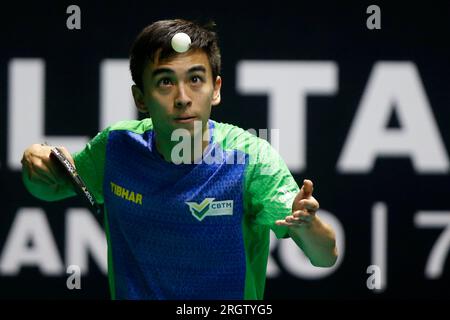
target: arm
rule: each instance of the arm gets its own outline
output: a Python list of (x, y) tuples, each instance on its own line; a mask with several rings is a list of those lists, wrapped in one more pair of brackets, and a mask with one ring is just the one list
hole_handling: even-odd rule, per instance
[[(50, 157), (51, 146), (37, 144), (33, 144), (24, 151), (22, 161), (22, 179), (28, 191), (34, 196), (42, 200), (49, 201), (56, 201), (76, 195), (76, 194), (69, 179), (64, 176), (53, 163)], [(74, 163), (70, 153), (64, 147), (60, 147), (60, 149), (69, 160)]]
[(304, 252), (308, 257), (314, 266), (323, 267), (330, 267), (334, 265), (337, 259), (338, 255), (336, 244), (335, 234), (331, 227), (320, 219), (316, 214), (320, 204), (312, 197), (313, 183), (309, 180), (305, 180), (303, 185), (300, 191), (295, 198), (292, 209), (293, 212), (291, 216), (287, 216), (284, 220), (277, 220), (276, 225), (288, 226), (289, 234), (293, 240)]

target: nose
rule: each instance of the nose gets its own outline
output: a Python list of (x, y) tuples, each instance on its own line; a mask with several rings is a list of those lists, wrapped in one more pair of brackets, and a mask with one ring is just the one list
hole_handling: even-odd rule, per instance
[(175, 101), (174, 101), (176, 109), (177, 108), (184, 108), (189, 107), (192, 103), (192, 102), (189, 96), (186, 91), (186, 89), (184, 86), (184, 84), (180, 83), (178, 86), (177, 96), (175, 97)]

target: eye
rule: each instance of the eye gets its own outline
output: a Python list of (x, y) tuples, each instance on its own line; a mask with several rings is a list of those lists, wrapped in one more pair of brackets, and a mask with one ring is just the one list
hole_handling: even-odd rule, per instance
[(157, 81), (157, 86), (160, 87), (167, 87), (172, 85), (173, 84), (171, 79), (166, 77), (167, 78), (161, 78), (161, 79)]
[(191, 82), (195, 84), (202, 82), (203, 82), (203, 78), (202, 77), (198, 75), (195, 75), (191, 77)]

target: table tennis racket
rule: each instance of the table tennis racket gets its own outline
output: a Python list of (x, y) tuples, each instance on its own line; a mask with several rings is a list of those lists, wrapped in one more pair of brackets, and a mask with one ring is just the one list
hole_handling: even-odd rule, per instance
[(101, 206), (97, 203), (93, 194), (88, 189), (86, 185), (81, 177), (78, 173), (76, 169), (63, 153), (56, 147), (52, 147), (51, 152), (51, 157), (58, 166), (66, 175), (69, 178), (73, 185), (77, 194), (84, 198), (87, 203), (93, 212), (97, 214), (101, 214), (102, 210)]

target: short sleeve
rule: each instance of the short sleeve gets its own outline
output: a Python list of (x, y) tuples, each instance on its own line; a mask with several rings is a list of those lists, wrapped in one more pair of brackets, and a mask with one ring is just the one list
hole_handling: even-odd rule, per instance
[(103, 181), (105, 161), (106, 145), (110, 128), (108, 128), (98, 133), (90, 142), (88, 142), (84, 149), (72, 155), (78, 172), (80, 176), (86, 184), (88, 189), (93, 193), (98, 203), (102, 204), (104, 202), (103, 193)]
[(276, 150), (265, 140), (258, 139), (256, 150), (250, 161), (248, 172), (246, 179), (246, 190), (245, 194), (246, 200), (249, 203), (257, 225), (262, 225), (270, 227), (278, 238), (283, 238), (288, 236), (288, 228), (284, 226), (278, 226), (274, 224), (276, 220), (283, 219), (292, 213), (292, 203), (299, 190), (298, 186), (284, 161)]

